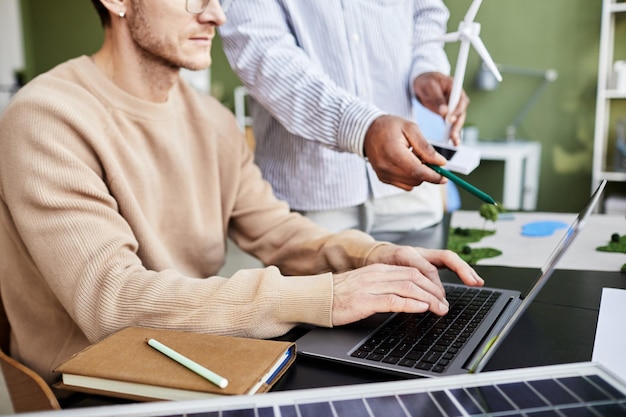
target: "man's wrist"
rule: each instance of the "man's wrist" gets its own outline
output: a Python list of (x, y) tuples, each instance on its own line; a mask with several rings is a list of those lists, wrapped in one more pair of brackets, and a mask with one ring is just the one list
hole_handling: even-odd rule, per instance
[(386, 114), (375, 106), (364, 102), (358, 102), (348, 108), (341, 119), (338, 131), (338, 142), (339, 146), (342, 150), (356, 154), (364, 158), (365, 154), (364, 147), (365, 137), (373, 122), (378, 118)]

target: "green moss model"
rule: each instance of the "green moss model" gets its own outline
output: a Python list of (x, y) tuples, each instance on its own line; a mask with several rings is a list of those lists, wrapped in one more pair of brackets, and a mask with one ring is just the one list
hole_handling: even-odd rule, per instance
[(479, 212), (480, 216), (484, 218), (485, 220), (490, 221), (496, 222), (498, 218), (499, 213), (498, 206), (490, 204), (482, 204), (479, 209)]
[(621, 236), (617, 233), (611, 234), (610, 240), (607, 245), (598, 247), (597, 250), (607, 252), (619, 252), (626, 253), (626, 235)]
[(502, 254), (502, 252), (496, 249), (490, 248), (472, 248), (468, 244), (478, 242), (485, 237), (495, 234), (495, 231), (491, 230), (463, 228), (458, 227), (450, 230), (448, 242), (448, 249), (449, 249), (457, 253), (462, 259), (471, 264), (476, 264), (479, 260), (498, 256)]
[[(601, 246), (596, 248), (596, 250), (606, 252), (617, 252), (626, 253), (626, 235), (621, 236), (617, 233), (613, 233), (610, 238), (609, 243), (605, 246)], [(626, 263), (621, 267), (620, 271), (626, 273)]]
[[(486, 226), (481, 229), (473, 229), (457, 227), (450, 231), (448, 242), (448, 249), (452, 250), (458, 254), (462, 259), (471, 264), (475, 264), (482, 259), (490, 258), (498, 256), (502, 254), (500, 250), (492, 248), (472, 248), (468, 244), (478, 242), (486, 236), (494, 235), (496, 230), (486, 230)], [(486, 220), (485, 225), (487, 221), (496, 222), (500, 214), (506, 212), (501, 204), (496, 205), (487, 203), (481, 205), (479, 209), (479, 215)]]
[(488, 221), (496, 222), (498, 219), (500, 213), (504, 213), (505, 210), (501, 203), (497, 205), (484, 203), (479, 208), (479, 213), (481, 217)]

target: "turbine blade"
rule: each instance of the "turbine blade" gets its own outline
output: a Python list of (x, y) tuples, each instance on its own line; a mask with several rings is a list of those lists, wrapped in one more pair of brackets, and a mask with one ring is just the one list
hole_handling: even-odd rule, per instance
[(477, 14), (479, 8), (482, 2), (482, 0), (474, 0), (470, 6), (464, 18), (464, 21), (468, 22), (473, 22)]
[(477, 52), (487, 67), (493, 74), (496, 79), (501, 82), (502, 81), (502, 77), (496, 65), (485, 46), (480, 37), (474, 36), (470, 38), (470, 41)]

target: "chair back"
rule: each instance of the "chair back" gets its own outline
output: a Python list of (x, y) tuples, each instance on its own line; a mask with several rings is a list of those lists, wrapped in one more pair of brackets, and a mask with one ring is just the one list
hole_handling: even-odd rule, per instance
[(0, 295), (0, 415), (18, 413), (51, 410), (57, 410), (61, 408), (56, 397), (45, 381), (34, 371), (9, 356), (10, 348), (10, 325)]
[(9, 352), (10, 346), (10, 325), (3, 306), (2, 298), (0, 295), (0, 350), (4, 352)]

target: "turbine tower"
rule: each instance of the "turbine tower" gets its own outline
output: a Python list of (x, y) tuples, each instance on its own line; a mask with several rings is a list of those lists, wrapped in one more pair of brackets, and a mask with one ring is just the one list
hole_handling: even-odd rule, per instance
[(447, 132), (448, 137), (443, 140), (449, 140), (450, 117), (458, 105), (463, 87), (463, 83), (465, 74), (470, 45), (471, 44), (480, 56), (487, 67), (493, 74), (498, 81), (502, 81), (502, 77), (496, 65), (479, 36), (481, 27), (480, 23), (473, 21), (483, 0), (474, 0), (470, 6), (463, 20), (459, 23), (457, 31), (448, 33), (440, 37), (433, 39), (433, 41), (454, 42), (460, 41), (460, 47), (454, 73), (453, 83), (448, 104), (448, 113), (446, 118)]

